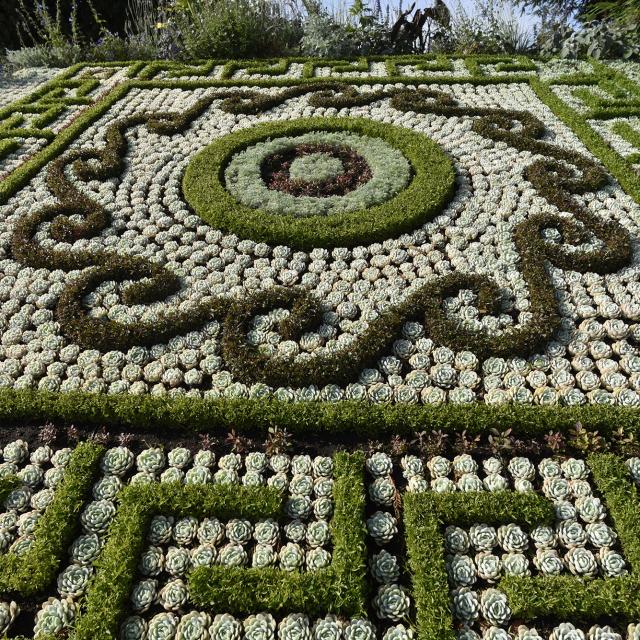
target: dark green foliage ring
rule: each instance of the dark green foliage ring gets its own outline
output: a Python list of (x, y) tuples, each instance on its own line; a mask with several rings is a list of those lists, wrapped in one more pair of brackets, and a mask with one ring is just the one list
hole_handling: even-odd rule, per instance
[[(358, 118), (310, 118), (286, 122), (266, 123), (228, 135), (216, 141), (197, 154), (189, 164), (183, 180), (183, 192), (187, 201), (199, 216), (212, 226), (257, 241), (274, 245), (285, 244), (294, 248), (306, 250), (314, 247), (353, 246), (379, 241), (408, 231), (426, 222), (439, 213), (452, 197), (455, 189), (455, 173), (452, 162), (440, 147), (426, 136), (395, 126)], [(409, 185), (389, 201), (365, 210), (301, 218), (288, 215), (278, 215), (241, 205), (226, 189), (224, 183), (224, 171), (232, 156), (254, 144), (273, 137), (301, 135), (313, 131), (346, 131), (382, 139), (400, 150), (411, 163), (414, 175)]]

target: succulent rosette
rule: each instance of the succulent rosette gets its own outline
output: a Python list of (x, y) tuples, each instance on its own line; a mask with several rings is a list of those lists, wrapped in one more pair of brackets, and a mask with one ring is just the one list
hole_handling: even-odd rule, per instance
[(383, 549), (377, 554), (373, 554), (370, 561), (370, 571), (376, 581), (382, 584), (390, 584), (398, 581), (400, 574), (400, 567), (396, 556)]
[(573, 575), (584, 577), (595, 577), (598, 572), (598, 566), (594, 554), (589, 550), (583, 547), (573, 547), (565, 554), (564, 559), (566, 565)]
[(523, 552), (527, 550), (529, 545), (529, 539), (526, 533), (516, 524), (507, 524), (499, 527), (497, 531), (498, 540), (501, 547), (508, 552)]
[(352, 618), (345, 626), (343, 632), (344, 640), (374, 640), (376, 636), (375, 628), (371, 622), (363, 618)]
[(175, 467), (179, 469), (183, 469), (187, 467), (191, 461), (192, 456), (190, 450), (184, 447), (178, 447), (173, 449), (168, 453), (167, 457), (168, 463), (171, 467)]
[(563, 520), (558, 524), (556, 529), (558, 538), (562, 545), (568, 548), (579, 547), (583, 547), (587, 541), (587, 535), (583, 526), (576, 520), (570, 519), (572, 520)]
[(248, 616), (243, 622), (244, 632), (244, 638), (247, 640), (275, 640), (276, 622), (271, 614), (264, 613)]
[(401, 620), (407, 616), (410, 608), (410, 600), (406, 591), (400, 586), (396, 584), (384, 584), (379, 587), (376, 595), (373, 601), (378, 617), (396, 622)]
[(551, 458), (545, 458), (540, 461), (538, 465), (538, 472), (543, 479), (555, 477), (560, 477), (562, 473), (562, 469), (560, 463), (555, 460)]
[(307, 570), (312, 571), (327, 567), (330, 565), (332, 558), (330, 553), (325, 548), (317, 547), (308, 550), (306, 553), (305, 560)]
[(67, 567), (58, 575), (57, 582), (58, 593), (64, 598), (72, 598), (76, 599), (84, 593), (88, 585), (89, 579), (92, 573), (92, 568), (85, 566), (72, 564)]
[(409, 628), (402, 624), (398, 624), (390, 627), (386, 630), (383, 636), (383, 640), (413, 640), (414, 634), (411, 628)]
[(5, 462), (6, 462), (18, 465), (27, 460), (29, 456), (29, 451), (28, 444), (23, 440), (20, 439), (7, 443), (2, 450), (2, 456)]
[(242, 519), (232, 519), (227, 524), (225, 528), (227, 539), (231, 542), (237, 544), (245, 544), (253, 537), (253, 528), (250, 521)]
[(271, 566), (275, 565), (278, 556), (272, 545), (257, 543), (254, 548), (252, 555), (252, 567), (259, 568)]
[(174, 640), (179, 621), (178, 616), (170, 612), (163, 612), (157, 614), (149, 621), (146, 638), (149, 640)]
[(319, 547), (324, 545), (329, 541), (330, 529), (329, 524), (323, 520), (316, 521), (313, 521), (308, 524), (306, 528), (306, 542), (311, 547)]
[(130, 597), (133, 612), (144, 613), (154, 604), (157, 596), (158, 581), (154, 579), (144, 579), (134, 584)]
[(485, 524), (478, 524), (472, 526), (469, 531), (469, 539), (474, 548), (478, 551), (491, 551), (498, 543), (497, 533), (495, 528)]
[(0, 633), (5, 634), (9, 629), (20, 612), (20, 609), (18, 605), (15, 601), (6, 602), (4, 601), (0, 601)]
[(502, 562), (500, 557), (488, 552), (481, 552), (475, 556), (475, 561), (478, 577), (490, 583), (494, 583), (500, 579), (502, 571)]
[(225, 529), (218, 519), (214, 517), (210, 517), (202, 520), (198, 526), (196, 535), (199, 542), (205, 544), (217, 545), (224, 539)]
[(300, 613), (294, 613), (288, 615), (281, 620), (278, 626), (278, 640), (312, 640), (311, 626), (307, 616)]
[(447, 459), (441, 456), (435, 456), (428, 460), (427, 466), (431, 475), (432, 479), (439, 478), (445, 478), (451, 473), (452, 467), (451, 462)]
[(222, 547), (219, 551), (218, 559), (220, 564), (226, 566), (243, 566), (247, 564), (248, 560), (247, 552), (241, 544), (229, 543)]
[(531, 538), (538, 549), (549, 549), (557, 547), (557, 538), (555, 530), (551, 527), (546, 525), (540, 525), (533, 528), (530, 533)]
[(581, 459), (570, 458), (561, 463), (562, 474), (568, 479), (573, 480), (584, 480), (588, 478), (589, 472), (585, 461)]
[(100, 465), (102, 472), (108, 475), (114, 475), (122, 478), (133, 466), (135, 458), (133, 452), (126, 447), (121, 447), (123, 446), (110, 449), (102, 457)]
[(570, 623), (562, 623), (555, 627), (554, 628), (549, 636), (549, 640), (585, 640), (585, 633)]
[(468, 587), (460, 587), (452, 590), (452, 611), (455, 618), (466, 624), (472, 623), (479, 617), (480, 611), (480, 603), (477, 592), (473, 591)]
[(341, 640), (343, 624), (336, 616), (331, 614), (315, 621), (312, 628), (312, 632), (313, 640)]
[(575, 504), (576, 509), (579, 516), (585, 523), (594, 523), (603, 520), (606, 514), (604, 507), (600, 499), (592, 496), (584, 496), (576, 499)]
[[(499, 491), (504, 491), (509, 489), (509, 484), (507, 480), (503, 475), (496, 473), (491, 473), (486, 475), (482, 482), (482, 488), (492, 492)], [(477, 490), (472, 488), (469, 490)], [(460, 483), (457, 485), (460, 486)]]
[(513, 457), (508, 464), (508, 470), (514, 479), (522, 479), (531, 481), (535, 478), (536, 472), (535, 467), (528, 458), (522, 457)]
[(185, 484), (210, 484), (213, 480), (213, 476), (209, 467), (204, 465), (195, 465), (186, 471), (184, 479)]
[(365, 465), (370, 474), (375, 478), (382, 478), (390, 475), (393, 470), (393, 463), (391, 458), (386, 453), (380, 452), (376, 452), (367, 458)]
[(599, 548), (608, 547), (615, 545), (617, 538), (616, 534), (609, 526), (602, 522), (597, 522), (595, 523), (587, 524), (585, 528), (587, 536), (588, 542), (595, 547)]
[(498, 626), (503, 626), (507, 624), (511, 617), (511, 611), (508, 604), (506, 595), (502, 592), (493, 588), (489, 588), (482, 592), (480, 600), (480, 606), (482, 614), (485, 620), (490, 624)]
[(300, 568), (304, 561), (304, 553), (302, 549), (298, 544), (292, 542), (283, 545), (279, 552), (280, 567), (286, 571), (294, 571)]
[(103, 534), (106, 532), (116, 512), (115, 504), (108, 500), (96, 500), (87, 505), (81, 514), (80, 519), (83, 529), (86, 533)]
[(147, 636), (148, 623), (140, 616), (132, 615), (125, 618), (120, 627), (119, 640), (144, 640)]
[(468, 454), (459, 454), (453, 460), (452, 467), (456, 476), (461, 476), (464, 474), (476, 474), (478, 470), (478, 465), (472, 457)]
[(456, 554), (447, 557), (446, 562), (447, 573), (451, 582), (458, 586), (472, 586), (477, 580), (476, 568), (472, 558), (466, 555)]
[(542, 640), (542, 638), (538, 632), (535, 628), (529, 628), (524, 625), (519, 625), (516, 631), (517, 631), (516, 640)]
[(182, 579), (175, 578), (166, 582), (158, 594), (158, 603), (166, 610), (175, 612), (180, 610), (187, 604), (189, 597), (188, 587)]
[(524, 554), (511, 552), (502, 555), (501, 560), (505, 576), (511, 575), (514, 576), (527, 576), (531, 575), (528, 558)]
[(159, 474), (164, 468), (166, 464), (166, 457), (162, 448), (157, 447), (145, 449), (137, 456), (136, 461), (138, 470), (144, 472), (152, 474)]
[(377, 477), (373, 482), (369, 484), (369, 495), (372, 501), (381, 506), (392, 506), (394, 502), (396, 491), (395, 485), (393, 481), (390, 477)]
[(42, 636), (56, 636), (72, 625), (77, 613), (77, 606), (71, 598), (58, 599), (50, 597), (42, 606), (36, 614), (34, 629), (34, 638), (38, 638)]
[(554, 549), (538, 549), (533, 559), (534, 566), (544, 575), (558, 575), (562, 573), (564, 569), (564, 564), (558, 552)]
[(372, 516), (367, 519), (367, 529), (369, 534), (377, 544), (381, 546), (391, 541), (398, 532), (397, 523), (395, 518), (390, 513), (381, 511), (376, 511)]
[(482, 636), (483, 640), (511, 640), (511, 637), (508, 632), (504, 629), (500, 627), (494, 626), (488, 626), (484, 631)]
[(210, 616), (205, 613), (196, 611), (192, 611), (181, 617), (176, 630), (175, 640), (209, 640), (209, 627), (211, 623)]
[(601, 548), (597, 555), (597, 559), (604, 575), (608, 577), (616, 577), (624, 575), (628, 573), (625, 561), (621, 554), (613, 550), (606, 548)]
[(147, 535), (147, 540), (154, 545), (159, 545), (166, 544), (172, 539), (174, 518), (170, 516), (163, 516), (159, 515), (152, 518)]
[(104, 475), (99, 481), (94, 484), (93, 491), (93, 496), (95, 500), (114, 500), (123, 485), (122, 479), (115, 475)]
[(170, 575), (176, 577), (185, 576), (190, 567), (191, 561), (191, 555), (189, 550), (183, 547), (170, 547), (167, 551), (164, 561), (164, 570)]

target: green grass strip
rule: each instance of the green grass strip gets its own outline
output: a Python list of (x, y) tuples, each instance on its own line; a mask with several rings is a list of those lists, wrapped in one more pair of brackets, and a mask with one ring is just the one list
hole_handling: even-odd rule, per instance
[(77, 532), (80, 513), (90, 492), (103, 450), (102, 446), (89, 442), (84, 442), (76, 447), (65, 470), (63, 480), (55, 492), (54, 498), (38, 522), (34, 534), (35, 539), (33, 545), (24, 555), (18, 556), (12, 552), (0, 556), (0, 593), (17, 592), (23, 596), (31, 596), (50, 587), (57, 574), (63, 557)]
[(404, 520), (408, 559), (416, 608), (418, 635), (418, 640), (452, 640), (455, 636), (449, 601), (449, 589), (445, 564), (442, 528), (448, 524), (466, 527), (480, 522), (495, 526), (515, 522), (530, 526), (553, 523), (555, 516), (553, 505), (544, 497), (534, 493), (519, 493), (510, 491), (438, 494), (432, 492), (416, 493), (406, 493), (404, 499)]
[(96, 573), (86, 597), (83, 614), (79, 617), (71, 636), (72, 640), (106, 640), (116, 637), (119, 622), (126, 610), (129, 596), (135, 579), (138, 562), (143, 550), (150, 521), (154, 515), (169, 514), (179, 517), (192, 516), (200, 519), (209, 516), (215, 516), (225, 520), (235, 517), (251, 519), (277, 517), (282, 511), (282, 494), (275, 489), (268, 487), (228, 487), (221, 485), (183, 485), (179, 483), (156, 483), (148, 485), (129, 485), (119, 493), (119, 506), (115, 517), (110, 527), (106, 544), (95, 563)]
[(362, 452), (351, 455), (340, 453), (335, 456), (334, 513), (331, 523), (333, 558), (329, 567), (307, 572), (289, 572), (276, 568), (200, 567), (194, 570), (189, 579), (189, 587), (192, 601), (199, 607), (236, 614), (247, 614), (262, 610), (274, 613), (286, 613), (302, 611), (311, 616), (318, 616), (329, 613), (351, 616), (364, 614), (366, 599), (366, 552), (365, 548), (363, 456)]
[(624, 190), (640, 204), (640, 177), (632, 169), (630, 163), (613, 150), (600, 135), (591, 128), (584, 117), (568, 106), (557, 96), (553, 92), (548, 84), (542, 82), (532, 77), (530, 81), (532, 87), (540, 99), (576, 134), (589, 150), (593, 154), (601, 160), (608, 170), (618, 181)]
[(507, 577), (500, 582), (500, 587), (507, 595), (515, 618), (533, 619), (540, 616), (553, 616), (562, 619), (595, 620), (604, 616), (622, 617), (629, 621), (637, 620), (640, 615), (640, 601), (637, 596), (640, 585), (639, 573), (640, 567), (640, 502), (635, 485), (631, 482), (624, 461), (611, 454), (592, 454), (588, 459), (596, 485), (604, 499), (621, 542), (623, 552), (632, 567), (631, 575), (613, 578), (593, 579), (582, 579), (566, 576), (537, 576), (533, 578)]

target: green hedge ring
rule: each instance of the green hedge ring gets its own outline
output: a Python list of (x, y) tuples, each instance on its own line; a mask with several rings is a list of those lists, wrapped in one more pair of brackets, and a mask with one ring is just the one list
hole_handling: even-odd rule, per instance
[[(260, 124), (220, 138), (195, 155), (187, 167), (182, 184), (185, 199), (198, 216), (214, 227), (254, 241), (306, 250), (316, 247), (355, 246), (383, 240), (411, 230), (435, 217), (447, 204), (455, 192), (455, 171), (452, 161), (436, 143), (426, 136), (403, 128), (362, 118), (308, 118), (291, 121)], [(226, 188), (225, 171), (235, 156), (252, 146), (280, 136), (295, 137), (318, 131), (351, 133), (381, 140), (398, 150), (410, 163), (413, 175), (406, 187), (383, 203), (354, 211), (342, 211), (326, 215), (297, 216), (252, 208), (241, 203)]]

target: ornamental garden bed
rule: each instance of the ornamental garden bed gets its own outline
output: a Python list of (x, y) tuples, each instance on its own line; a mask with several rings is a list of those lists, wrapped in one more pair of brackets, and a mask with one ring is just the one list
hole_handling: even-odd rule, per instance
[(454, 640), (639, 640), (640, 468), (640, 297), (636, 258), (640, 203), (640, 65), (631, 62), (545, 61), (518, 56), (406, 56), (352, 60), (284, 59), (263, 61), (139, 62), (76, 66), (10, 87), (11, 100), (0, 102), (0, 570), (0, 632), (11, 638), (122, 638), (134, 640)]

